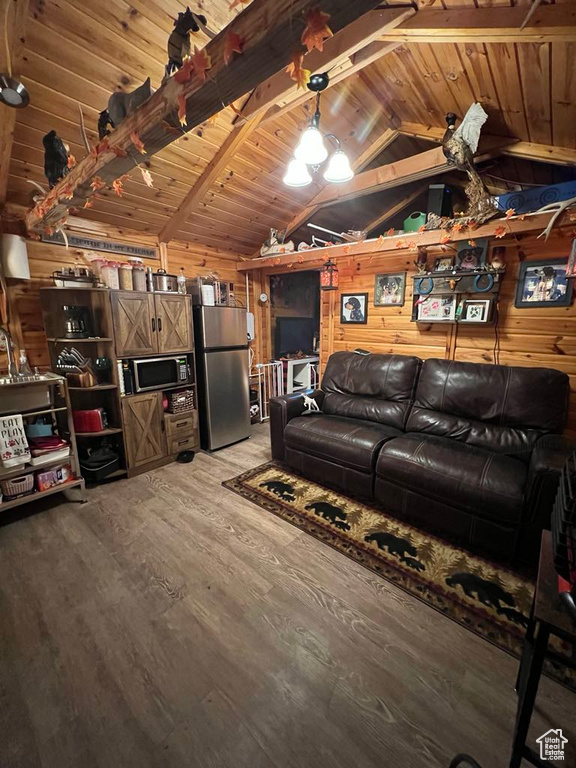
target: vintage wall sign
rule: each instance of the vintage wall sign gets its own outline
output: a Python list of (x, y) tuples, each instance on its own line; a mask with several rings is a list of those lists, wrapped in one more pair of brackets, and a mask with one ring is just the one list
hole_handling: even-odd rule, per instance
[[(158, 248), (139, 245), (131, 245), (126, 243), (80, 236), (69, 233), (67, 233), (68, 242), (70, 247), (80, 248), (87, 250), (97, 250), (120, 255), (154, 259), (159, 259), (159, 253)], [(65, 245), (64, 238), (60, 232), (56, 232), (52, 234), (43, 233), (41, 237), (41, 241), (61, 245)]]

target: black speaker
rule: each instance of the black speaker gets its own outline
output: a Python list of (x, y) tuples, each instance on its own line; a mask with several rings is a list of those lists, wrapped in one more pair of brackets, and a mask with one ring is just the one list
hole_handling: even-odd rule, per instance
[(444, 184), (431, 184), (429, 187), (428, 204), (427, 209), (428, 214), (432, 213), (442, 217), (447, 217), (451, 218), (453, 214), (452, 198), (450, 188)]

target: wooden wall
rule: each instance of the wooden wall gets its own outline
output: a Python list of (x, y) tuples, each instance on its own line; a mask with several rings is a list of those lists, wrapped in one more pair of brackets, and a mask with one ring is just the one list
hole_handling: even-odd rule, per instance
[[(321, 325), (321, 361), (324, 365), (328, 357), (334, 351), (364, 348), (379, 353), (413, 354), (424, 359), (434, 357), (471, 362), (554, 368), (565, 372), (570, 376), (572, 389), (568, 433), (576, 438), (576, 307), (541, 309), (515, 309), (514, 302), (518, 269), (521, 260), (568, 256), (574, 232), (553, 232), (548, 242), (531, 237), (506, 245), (507, 270), (500, 294), (498, 324), (480, 327), (464, 325), (455, 326), (423, 325), (411, 322), (412, 275), (414, 271), (412, 255), (402, 253), (338, 261), (340, 277), (340, 291), (323, 294)], [(374, 279), (377, 273), (408, 271), (406, 302), (403, 307), (373, 307)], [(369, 292), (368, 321), (366, 325), (344, 325), (340, 323), (340, 292)]]
[[(28, 240), (27, 244), (31, 275), (31, 281), (8, 280), (10, 331), (18, 348), (25, 348), (32, 366), (47, 367), (49, 362), (45, 331), (43, 326), (39, 291), (41, 287), (53, 285), (52, 275), (55, 270), (76, 263), (87, 265), (91, 259), (106, 257), (106, 252), (90, 251)], [(246, 302), (245, 277), (235, 270), (236, 255), (230, 252), (185, 242), (172, 241), (164, 258), (144, 260), (145, 265), (157, 269), (164, 265), (169, 273), (178, 274), (179, 267), (184, 267), (186, 276), (193, 277), (215, 271), (222, 280), (234, 281), (237, 300), (244, 306)], [(74, 231), (124, 242), (152, 246), (158, 245), (156, 238), (137, 232), (130, 232), (90, 222), (85, 230), (76, 227)], [(0, 352), (0, 370), (5, 367), (5, 360)]]

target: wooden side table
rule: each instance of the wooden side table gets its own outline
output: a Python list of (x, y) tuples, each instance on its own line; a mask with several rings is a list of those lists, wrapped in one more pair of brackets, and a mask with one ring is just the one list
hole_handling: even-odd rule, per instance
[[(542, 538), (537, 583), (517, 679), (518, 705), (509, 768), (519, 768), (523, 759), (540, 768), (549, 768), (553, 763), (549, 760), (542, 760), (538, 754), (526, 744), (529, 727), (545, 657), (554, 655), (548, 649), (550, 636), (555, 635), (576, 646), (576, 624), (563, 606), (557, 590), (557, 577), (553, 562), (551, 533), (544, 530)], [(576, 666), (565, 658), (554, 656), (555, 660), (572, 668)]]

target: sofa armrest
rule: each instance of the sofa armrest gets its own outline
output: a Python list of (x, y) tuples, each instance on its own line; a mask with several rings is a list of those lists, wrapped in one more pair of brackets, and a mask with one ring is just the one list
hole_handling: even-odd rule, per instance
[(558, 435), (546, 435), (539, 439), (532, 453), (528, 470), (528, 476), (525, 496), (527, 516), (524, 523), (531, 524), (537, 522), (542, 524), (542, 528), (548, 528), (550, 524), (550, 516), (558, 488), (560, 474), (570, 454), (576, 450), (576, 443)]
[(284, 461), (285, 456), (284, 445), (284, 430), (289, 421), (294, 418), (301, 415), (305, 409), (302, 394), (305, 394), (314, 399), (321, 409), (325, 393), (320, 390), (309, 390), (304, 393), (300, 392), (272, 398), (269, 405), (270, 413), (271, 448), (272, 456), (275, 460)]

